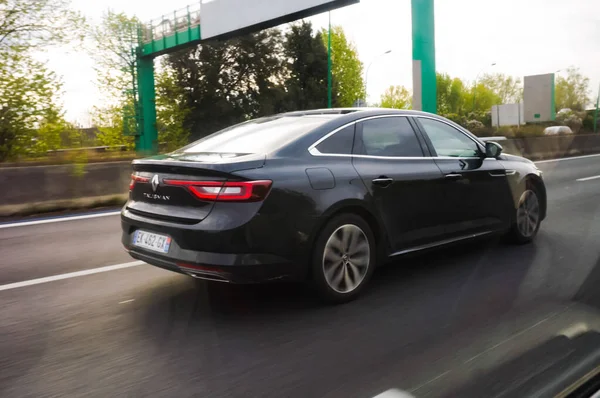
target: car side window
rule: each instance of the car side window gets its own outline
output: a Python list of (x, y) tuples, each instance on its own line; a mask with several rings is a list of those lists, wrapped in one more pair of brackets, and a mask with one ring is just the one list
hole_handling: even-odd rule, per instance
[(338, 131), (317, 145), (316, 148), (321, 154), (343, 154), (350, 155), (352, 152), (354, 137), (355, 123)]
[(415, 133), (407, 118), (405, 117), (383, 117), (374, 119), (367, 120), (361, 123), (361, 127), (358, 131), (357, 138), (355, 142), (354, 154), (375, 156), (394, 157), (424, 157), (423, 152)]
[(461, 157), (476, 157), (480, 155), (480, 149), (476, 142), (475, 142), (457, 129), (445, 123), (433, 119), (423, 118), (418, 118), (431, 142), (438, 156)]

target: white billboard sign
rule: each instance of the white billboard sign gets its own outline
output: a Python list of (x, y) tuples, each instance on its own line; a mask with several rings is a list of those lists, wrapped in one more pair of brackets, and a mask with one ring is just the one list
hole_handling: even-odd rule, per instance
[(514, 104), (493, 105), (491, 110), (492, 124), (493, 127), (508, 126), (517, 126), (525, 124), (524, 115), (524, 103), (518, 103)]
[(552, 121), (555, 117), (554, 92), (554, 73), (548, 74), (524, 76), (524, 118), (526, 123)]
[(201, 5), (201, 39), (228, 37), (275, 26), (355, 3), (360, 0), (214, 0), (208, 1), (204, 0)]

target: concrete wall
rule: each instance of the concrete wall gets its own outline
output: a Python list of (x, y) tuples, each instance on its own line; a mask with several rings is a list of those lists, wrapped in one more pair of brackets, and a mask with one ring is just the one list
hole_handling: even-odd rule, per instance
[[(105, 197), (109, 195), (123, 195), (127, 193), (131, 172), (131, 161), (126, 161), (116, 162), (88, 164), (79, 169), (73, 165), (18, 167), (0, 167), (0, 209), (5, 208), (4, 214), (15, 214), (15, 207), (22, 209), (30, 204), (51, 203), (68, 200), (80, 200), (85, 197), (89, 203), (93, 203), (95, 198)], [(547, 159), (596, 153), (600, 153), (600, 134), (588, 134), (584, 135), (521, 138), (499, 141), (506, 153), (524, 156), (534, 160)]]
[(524, 156), (532, 160), (550, 159), (571, 156), (600, 153), (600, 134), (576, 134), (570, 135), (543, 137), (536, 137), (518, 138), (500, 142), (501, 145), (506, 148), (505, 152)]
[(122, 194), (127, 192), (131, 173), (131, 161), (120, 162), (100, 163), (81, 165), (32, 166), (18, 167), (10, 167), (0, 168), (0, 205), (16, 205), (27, 203), (63, 200), (86, 197), (104, 196), (114, 194)]

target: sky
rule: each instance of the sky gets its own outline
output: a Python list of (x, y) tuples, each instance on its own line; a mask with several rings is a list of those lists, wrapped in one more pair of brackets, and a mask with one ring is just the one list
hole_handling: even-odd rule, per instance
[[(592, 0), (435, 0), (436, 46), (436, 70), (471, 82), (481, 73), (502, 73), (522, 78), (526, 75), (557, 72), (571, 66), (579, 67), (581, 72), (590, 78), (590, 97), (596, 97), (600, 80), (600, 2)], [(411, 0), (361, 0), (359, 4), (331, 11), (331, 24), (343, 26), (348, 38), (354, 42), (366, 70), (369, 64), (368, 83), (368, 102), (375, 102), (389, 85), (401, 85), (412, 89)], [(90, 123), (89, 112), (93, 106), (102, 104), (103, 100), (95, 84), (94, 63), (85, 52), (72, 49), (57, 48), (48, 51), (40, 56), (48, 62), (48, 66), (62, 76), (64, 84), (62, 100), (68, 120), (85, 125)], [(190, 5), (191, 0), (172, 0), (168, 2), (157, 0), (72, 0), (72, 7), (79, 10), (92, 22), (99, 22), (103, 13), (109, 9), (137, 16), (145, 21)], [(328, 22), (327, 13), (308, 18), (316, 28), (326, 27)], [(390, 54), (380, 55), (389, 50)]]

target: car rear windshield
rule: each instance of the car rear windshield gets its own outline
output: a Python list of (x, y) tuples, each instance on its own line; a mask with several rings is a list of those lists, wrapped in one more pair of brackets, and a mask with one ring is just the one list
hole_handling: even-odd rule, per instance
[(180, 153), (267, 153), (277, 149), (334, 118), (336, 115), (314, 115), (309, 116), (284, 116), (256, 119), (233, 126), (210, 135), (176, 151)]

